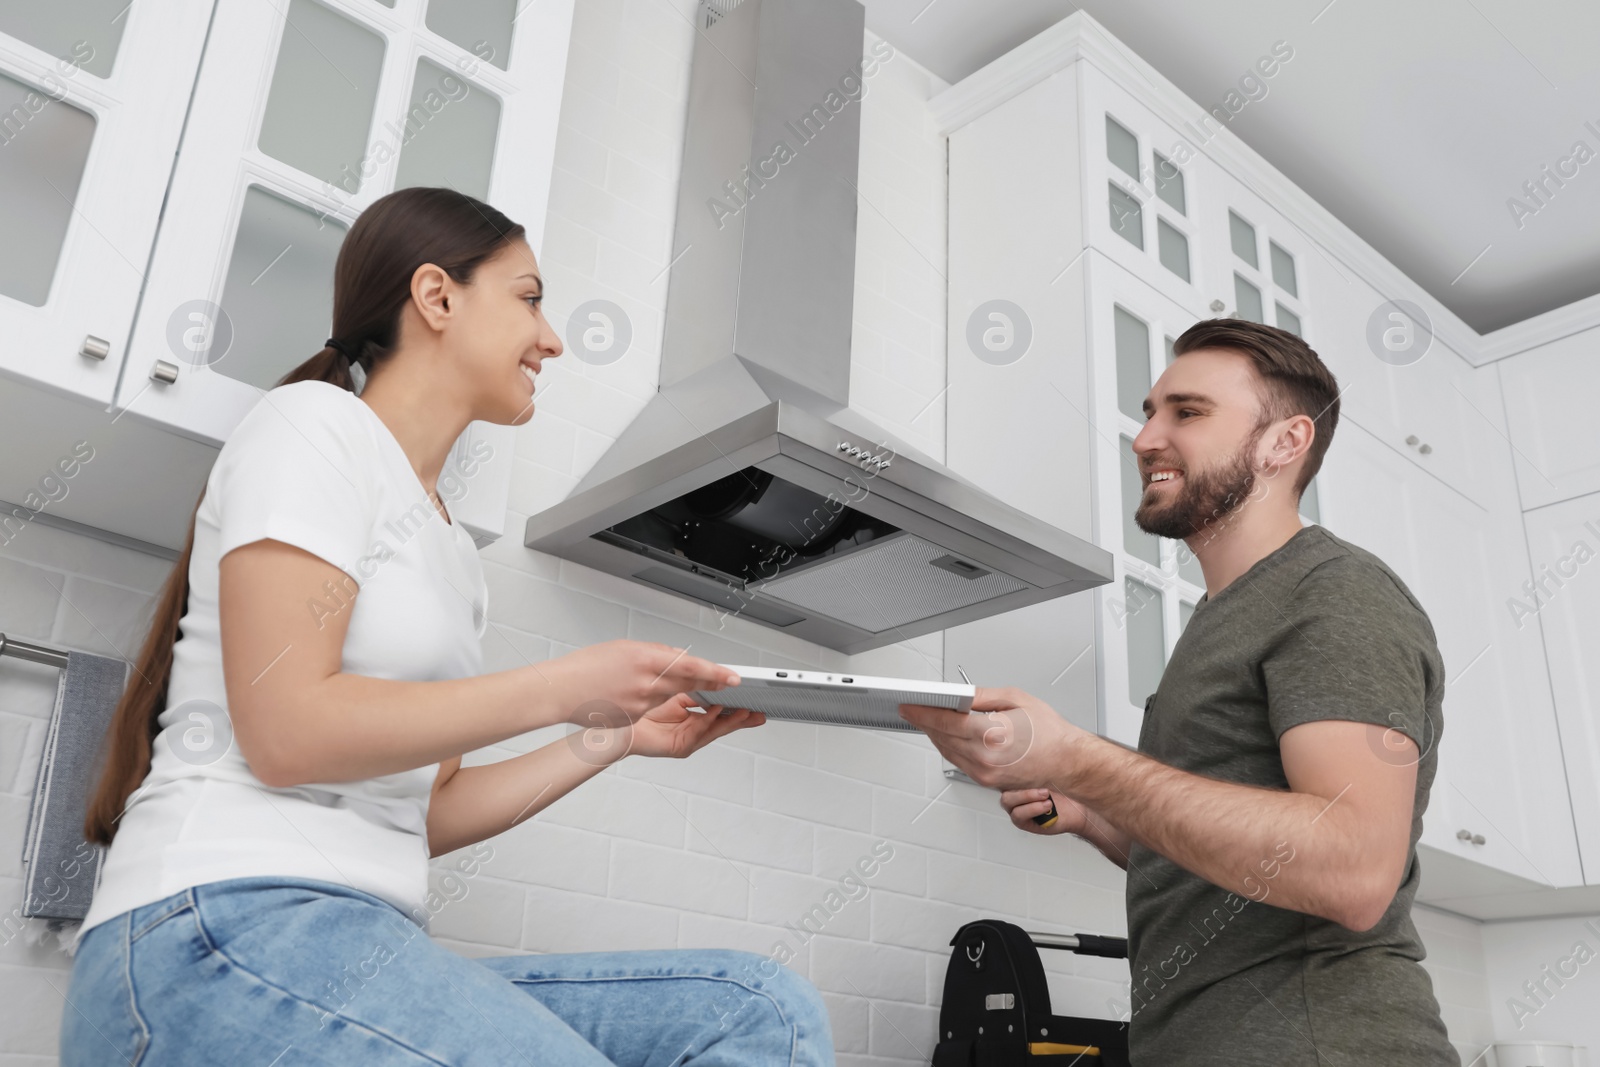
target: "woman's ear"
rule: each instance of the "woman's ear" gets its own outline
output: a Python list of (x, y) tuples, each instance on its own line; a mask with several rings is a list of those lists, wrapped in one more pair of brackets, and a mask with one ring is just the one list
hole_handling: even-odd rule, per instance
[(452, 283), (447, 273), (441, 268), (431, 263), (424, 263), (415, 270), (411, 282), (411, 299), (422, 319), (429, 327), (437, 331), (443, 329), (445, 321), (451, 313), (450, 299)]

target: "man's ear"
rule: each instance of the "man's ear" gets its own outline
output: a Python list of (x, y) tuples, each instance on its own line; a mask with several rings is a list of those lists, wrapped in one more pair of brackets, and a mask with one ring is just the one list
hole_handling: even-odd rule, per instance
[(1262, 460), (1262, 468), (1274, 477), (1284, 469), (1300, 461), (1306, 454), (1314, 440), (1315, 428), (1313, 421), (1305, 414), (1296, 414), (1278, 423), (1263, 439), (1267, 451)]
[(432, 329), (440, 331), (451, 312), (449, 301), (452, 281), (443, 269), (432, 263), (424, 263), (414, 271), (411, 282), (411, 299), (422, 319)]

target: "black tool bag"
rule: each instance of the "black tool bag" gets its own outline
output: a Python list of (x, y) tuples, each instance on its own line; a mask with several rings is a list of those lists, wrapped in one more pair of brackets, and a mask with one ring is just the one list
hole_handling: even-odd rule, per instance
[(1075, 937), (1039, 935), (1040, 941), (1015, 924), (996, 919), (980, 919), (962, 926), (952, 940), (953, 952), (947, 970), (933, 1067), (1128, 1067), (1127, 1023), (1115, 1021), (1052, 1015), (1045, 973), (1037, 950), (1039, 945), (1112, 958), (1126, 958), (1126, 939), (1080, 934)]

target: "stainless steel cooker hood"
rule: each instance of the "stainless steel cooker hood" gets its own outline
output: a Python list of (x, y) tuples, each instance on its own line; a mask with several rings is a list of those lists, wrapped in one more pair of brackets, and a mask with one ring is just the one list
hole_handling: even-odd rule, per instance
[(858, 0), (704, 0), (698, 16), (661, 365), (660, 390), (565, 501), (528, 519), (525, 545), (671, 592), (844, 652), (862, 651), (1109, 582), (1114, 574), (1110, 553), (999, 501), (849, 408), (861, 92), (869, 73), (863, 71), (864, 10)]

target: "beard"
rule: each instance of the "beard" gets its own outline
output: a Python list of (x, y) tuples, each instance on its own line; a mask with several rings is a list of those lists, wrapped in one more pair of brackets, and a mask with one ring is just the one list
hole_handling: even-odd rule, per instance
[(1175, 540), (1183, 540), (1198, 534), (1207, 527), (1221, 524), (1249, 498), (1257, 477), (1251, 461), (1255, 448), (1265, 427), (1252, 434), (1231, 458), (1202, 471), (1187, 469), (1182, 473), (1182, 486), (1171, 501), (1163, 503), (1155, 502), (1146, 490), (1134, 515), (1135, 523), (1146, 533)]

